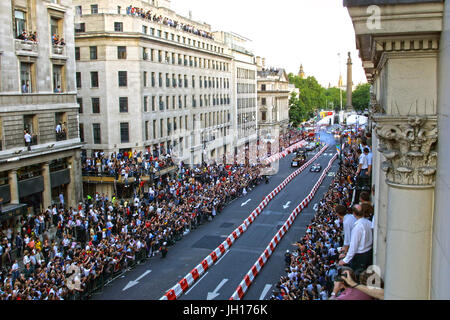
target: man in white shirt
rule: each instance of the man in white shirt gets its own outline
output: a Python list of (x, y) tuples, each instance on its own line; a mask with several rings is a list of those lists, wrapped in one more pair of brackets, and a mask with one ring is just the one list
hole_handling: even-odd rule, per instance
[(29, 151), (31, 151), (31, 149), (32, 137), (28, 131), (25, 131), (24, 137), (28, 152)]
[(368, 168), (367, 175), (369, 176), (371, 175), (372, 163), (372, 158), (373, 156), (371, 150), (370, 152), (370, 148), (367, 147), (363, 149), (364, 155), (366, 156), (367, 160), (367, 164)]
[(362, 149), (358, 149), (357, 152), (359, 157), (358, 160), (359, 164), (358, 165), (358, 169), (356, 173), (357, 176), (360, 175), (365, 177), (368, 176), (368, 162), (367, 155), (360, 150)]
[(351, 234), (351, 238), (348, 251), (345, 257), (339, 261), (339, 266), (347, 265), (354, 270), (365, 270), (372, 262), (372, 252), (373, 236), (371, 226), (371, 222), (363, 216), (361, 205), (353, 205), (353, 214), (357, 220), (354, 224)]
[(351, 238), (351, 233), (353, 228), (356, 221), (357, 220), (353, 214), (347, 214), (347, 208), (343, 205), (338, 205), (335, 207), (335, 211), (341, 222), (343, 226), (344, 238), (344, 240), (340, 258), (343, 258), (347, 252), (350, 244)]

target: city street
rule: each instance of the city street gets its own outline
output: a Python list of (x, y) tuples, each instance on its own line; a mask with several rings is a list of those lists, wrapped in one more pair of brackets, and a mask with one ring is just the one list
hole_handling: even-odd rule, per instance
[[(269, 184), (261, 184), (246, 195), (234, 201), (210, 222), (204, 224), (190, 233), (170, 248), (166, 258), (162, 259), (158, 256), (152, 258), (120, 277), (104, 288), (103, 292), (94, 295), (92, 299), (121, 299), (159, 299), (226, 239), (228, 235), (246, 219), (264, 197), (283, 181), (287, 176), (297, 169), (289, 167), (293, 154), (280, 160), (279, 173), (271, 178)], [(273, 199), (239, 239), (231, 247), (180, 299), (197, 300), (228, 300), (242, 279), (289, 216), (294, 208), (308, 195), (321, 173), (309, 172), (309, 166), (294, 179)], [(309, 206), (302, 211), (277, 247), (274, 253), (250, 288), (244, 299), (256, 300), (268, 298), (284, 269), (284, 252), (293, 248), (291, 244), (299, 239), (304, 233), (307, 225), (314, 214), (313, 207), (327, 189), (331, 179), (332, 173), (336, 171), (336, 161)], [(334, 145), (332, 136), (321, 131), (321, 140), (329, 144), (328, 148), (317, 160), (324, 168), (336, 151)], [(308, 160), (315, 154), (310, 153)]]

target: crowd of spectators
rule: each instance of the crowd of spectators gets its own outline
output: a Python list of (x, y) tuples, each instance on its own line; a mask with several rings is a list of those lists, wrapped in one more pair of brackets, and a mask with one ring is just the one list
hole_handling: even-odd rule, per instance
[(95, 152), (92, 157), (82, 157), (82, 171), (83, 175), (98, 176), (111, 176), (118, 180), (120, 175), (126, 184), (129, 177), (134, 177), (138, 180), (141, 176), (149, 176), (161, 170), (175, 165), (170, 154), (165, 152), (159, 153), (159, 152), (151, 154), (148, 149), (144, 152), (142, 151), (136, 152), (127, 151), (115, 153), (114, 151), (110, 156), (106, 156), (103, 152)]
[(367, 178), (367, 166), (363, 172), (362, 166), (372, 165), (366, 158), (371, 158), (371, 153), (364, 156), (357, 150), (366, 149), (370, 150), (370, 134), (365, 134), (363, 130), (354, 130), (345, 137), (346, 144), (341, 153), (339, 168), (328, 190), (318, 204), (316, 212), (307, 229), (305, 234), (298, 242), (294, 243), (295, 249), (285, 253), (285, 275), (280, 278), (270, 299), (277, 300), (326, 300), (330, 299), (345, 300), (360, 300), (383, 299), (382, 280), (378, 274), (376, 269), (372, 269), (373, 219), (374, 208), (370, 200), (370, 189), (364, 189), (357, 183), (360, 177)]
[(145, 10), (142, 8), (135, 7), (131, 5), (126, 8), (126, 14), (135, 16), (152, 21), (157, 23), (161, 23), (170, 27), (187, 32), (210, 39), (214, 40), (212, 33), (202, 30), (198, 29), (194, 26), (187, 24), (182, 23), (167, 17), (164, 17), (155, 13), (152, 13), (151, 10)]
[(20, 33), (17, 38), (24, 41), (28, 41), (37, 42), (37, 35), (36, 31), (32, 32), (28, 32), (25, 30)]
[[(14, 226), (5, 226), (0, 230), (2, 271), (0, 275), (0, 300), (51, 300), (87, 298), (94, 289), (111, 279), (117, 274), (141, 261), (158, 254), (165, 258), (169, 246), (203, 222), (211, 219), (222, 210), (227, 203), (254, 187), (261, 181), (259, 165), (208, 165), (198, 166), (192, 169), (181, 164), (178, 174), (173, 178), (160, 178), (154, 187), (141, 197), (135, 194), (134, 199), (127, 200), (98, 194), (82, 203), (76, 208), (66, 208), (62, 202), (36, 215), (29, 215)], [(56, 229), (55, 238), (48, 235), (51, 228)]]
[(64, 46), (66, 44), (64, 38), (60, 38), (58, 35), (54, 34), (52, 36), (52, 43), (53, 45), (57, 45)]

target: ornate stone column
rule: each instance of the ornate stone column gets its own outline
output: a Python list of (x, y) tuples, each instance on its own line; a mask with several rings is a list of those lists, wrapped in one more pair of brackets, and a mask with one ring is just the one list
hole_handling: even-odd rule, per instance
[(14, 204), (18, 204), (19, 202), (19, 192), (17, 174), (17, 170), (10, 170), (8, 174), (8, 180), (10, 187), (10, 203)]
[(435, 149), (437, 138), (437, 116), (405, 116), (377, 115), (373, 117), (376, 123), (374, 130), (379, 141), (379, 150), (386, 160), (381, 163), (381, 169), (386, 176), (388, 198), (386, 238), (385, 283), (385, 299), (429, 299), (430, 285), (430, 266), (432, 219), (434, 207), (434, 190), (437, 156)]

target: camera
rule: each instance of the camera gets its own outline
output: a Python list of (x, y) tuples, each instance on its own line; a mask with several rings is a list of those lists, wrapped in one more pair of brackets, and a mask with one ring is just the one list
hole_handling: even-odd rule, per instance
[(340, 268), (339, 266), (337, 270), (338, 272), (336, 276), (335, 275), (334, 281), (340, 282), (344, 282), (344, 279), (342, 278), (347, 278), (347, 273), (346, 275), (343, 271), (349, 270), (347, 271), (353, 272), (353, 269), (348, 267), (342, 266)]

